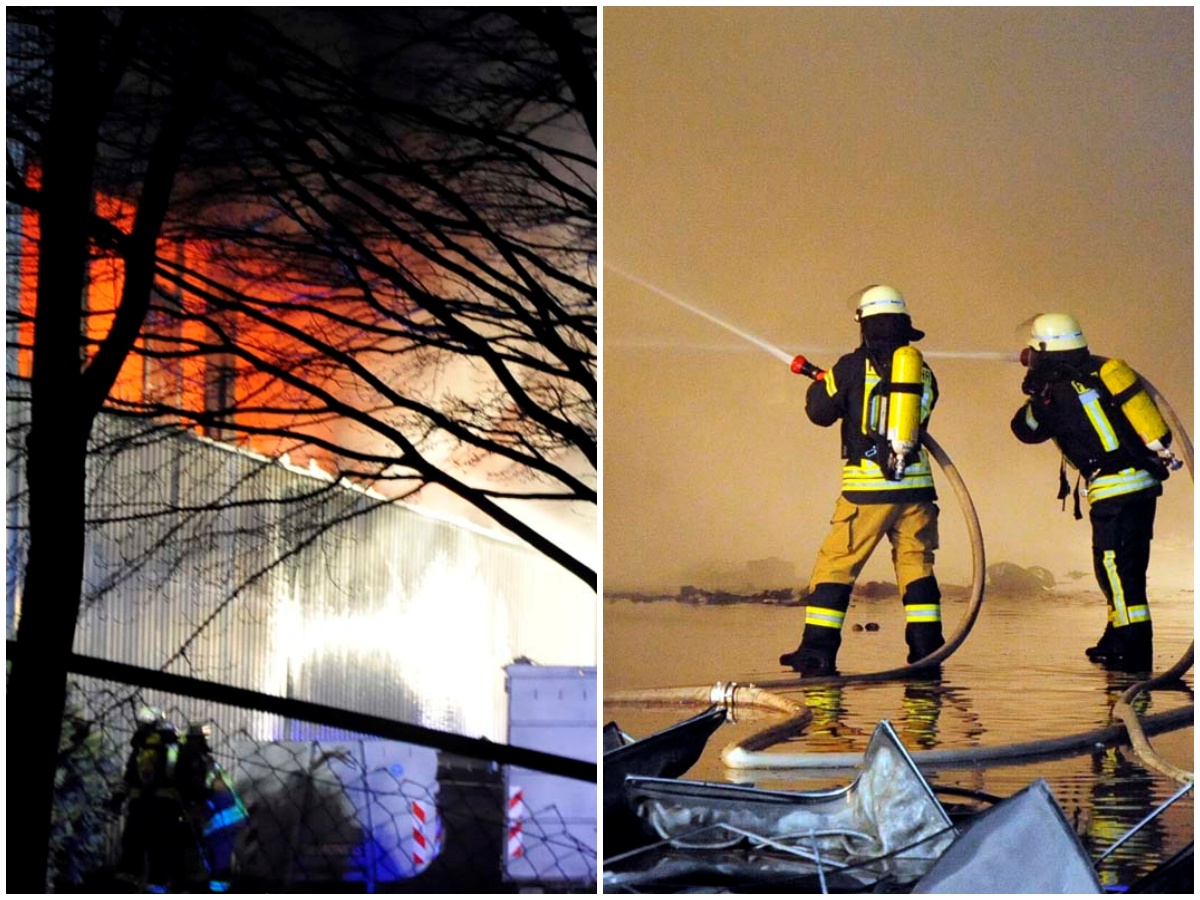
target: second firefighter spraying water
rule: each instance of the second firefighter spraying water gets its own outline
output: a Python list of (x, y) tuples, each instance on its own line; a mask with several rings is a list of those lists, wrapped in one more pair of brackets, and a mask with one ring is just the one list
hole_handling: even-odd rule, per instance
[(836, 659), (853, 586), (867, 561), (884, 536), (890, 541), (898, 585), (905, 609), (908, 663), (920, 662), (943, 645), (940, 592), (933, 568), (938, 541), (938, 509), (930, 459), (920, 440), (938, 397), (936, 378), (912, 343), (925, 335), (913, 327), (906, 301), (895, 288), (875, 284), (858, 293), (855, 316), (861, 335), (861, 345), (824, 373), (799, 356), (793, 363), (792, 370), (815, 378), (806, 395), (806, 414), (813, 423), (826, 428), (841, 421), (843, 466), (841, 494), (836, 502), (829, 533), (819, 551), (810, 582), (803, 635), (798, 649), (780, 656), (779, 663), (807, 676), (836, 675)]
[[(1089, 659), (1110, 669), (1139, 672), (1152, 668), (1152, 628), (1146, 585), (1157, 500), (1169, 472), (1181, 465), (1170, 449), (1171, 432), (1134, 371), (1124, 361), (1091, 355), (1080, 323), (1071, 315), (1051, 312), (1034, 318), (1022, 359), (1028, 369), (1021, 388), (1028, 398), (1010, 422), (1017, 439), (1030, 444), (1053, 440), (1061, 453), (1059, 499), (1064, 501), (1071, 492), (1064, 467), (1069, 464), (1086, 484), (1095, 576), (1108, 602), (1108, 623), (1098, 643), (1085, 651)], [(1076, 518), (1081, 518), (1078, 478), (1074, 489)]]

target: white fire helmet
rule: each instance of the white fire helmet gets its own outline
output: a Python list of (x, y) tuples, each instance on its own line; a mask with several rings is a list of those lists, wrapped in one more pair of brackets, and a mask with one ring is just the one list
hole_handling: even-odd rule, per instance
[(166, 718), (162, 710), (156, 707), (148, 705), (143, 705), (138, 711), (136, 715), (136, 721), (139, 725), (146, 726), (164, 722)]
[(1077, 320), (1069, 314), (1057, 313), (1045, 313), (1037, 316), (1033, 321), (1027, 346), (1033, 350), (1052, 352), (1080, 349), (1088, 346), (1082, 329)]
[(885, 314), (908, 314), (908, 309), (902, 295), (894, 288), (884, 285), (873, 285), (861, 290), (855, 312), (855, 321), (860, 321), (865, 318), (876, 315)]

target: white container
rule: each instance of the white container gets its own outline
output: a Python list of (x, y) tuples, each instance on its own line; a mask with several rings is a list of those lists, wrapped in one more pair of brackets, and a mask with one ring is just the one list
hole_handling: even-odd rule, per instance
[[(517, 883), (581, 885), (595, 882), (597, 869), (597, 784), (516, 767), (510, 767), (507, 774), (508, 811), (504, 869), (505, 879)], [(508, 744), (592, 763), (597, 762), (598, 728), (598, 700), (595, 668), (514, 664), (506, 667), (509, 701)]]

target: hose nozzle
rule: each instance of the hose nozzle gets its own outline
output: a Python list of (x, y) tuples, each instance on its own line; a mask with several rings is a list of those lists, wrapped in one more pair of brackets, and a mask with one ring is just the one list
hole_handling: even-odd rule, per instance
[(791, 371), (796, 374), (804, 375), (818, 381), (823, 380), (826, 372), (810, 362), (802, 355), (797, 355), (792, 361), (790, 365)]

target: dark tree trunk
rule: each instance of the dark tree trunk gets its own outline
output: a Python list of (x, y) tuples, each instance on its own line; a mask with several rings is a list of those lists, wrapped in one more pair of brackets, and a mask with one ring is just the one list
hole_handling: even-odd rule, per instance
[[(8, 838), (8, 889), (23, 892), (44, 891), (58, 750), (70, 659), (81, 601), (85, 543), (86, 464), (88, 441), (95, 419), (139, 333), (147, 313), (154, 274), (156, 246), (185, 144), (219, 70), (224, 50), (219, 34), (224, 17), (213, 12), (198, 27), (205, 37), (175, 59), (180, 84), (159, 129), (149, 158), (131, 234), (124, 242), (124, 286), (112, 328), (85, 372), (81, 336), (81, 312), (86, 284), (98, 126), (125, 61), (114, 57), (102, 73), (98, 9), (60, 9), (55, 12), (51, 113), (44, 132), (37, 292), (31, 389), (31, 428), (28, 440), (29, 551), (15, 659), (8, 688), (9, 722), (20, 723), (22, 752), (8, 756), (9, 784), (27, 784), (31, 800)], [(119, 34), (129, 40), (142, 20), (127, 16)]]
[(52, 102), (42, 161), (42, 209), (35, 338), (36, 351), (31, 386), (31, 430), (27, 440), (30, 546), (18, 631), (18, 649), (8, 687), (8, 722), (19, 739), (7, 756), (8, 785), (24, 785), (21, 814), (8, 830), (6, 887), (13, 892), (45, 892), (58, 745), (66, 692), (67, 671), (81, 596), (84, 536), (84, 474), (89, 423), (81, 408), (80, 305), (85, 282), (91, 189), (96, 136), (92, 89), (97, 67), (99, 30), (92, 23), (95, 10), (59, 10), (53, 59)]

